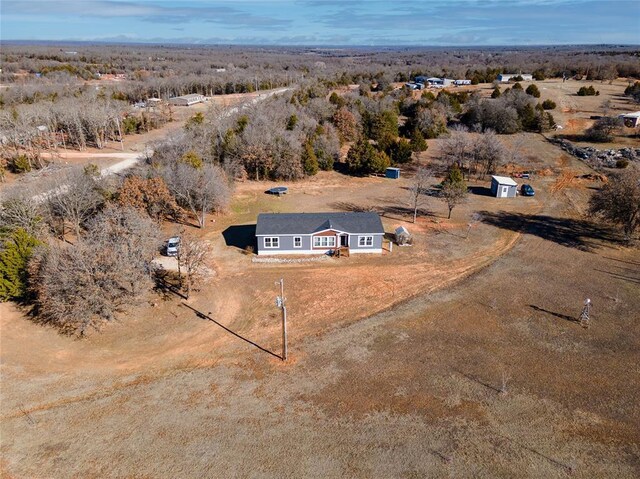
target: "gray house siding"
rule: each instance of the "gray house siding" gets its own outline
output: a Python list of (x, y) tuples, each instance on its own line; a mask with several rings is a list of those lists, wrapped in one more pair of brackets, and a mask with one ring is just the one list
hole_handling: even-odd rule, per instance
[[(350, 250), (356, 250), (352, 252), (357, 252), (357, 250), (361, 250), (380, 249), (382, 248), (383, 235), (377, 234), (351, 234), (350, 237), (350, 247), (349, 245)], [(359, 236), (372, 236), (373, 244), (372, 246), (368, 246), (360, 247), (359, 244)]]
[[(272, 236), (261, 236), (257, 237), (257, 252), (259, 255), (280, 254), (324, 254), (340, 246), (340, 238), (336, 237), (336, 247), (322, 248), (312, 248), (313, 237), (317, 235), (274, 235)], [(349, 238), (348, 247), (352, 253), (356, 253), (381, 252), (384, 234), (374, 233), (366, 233), (364, 234), (348, 234)], [(269, 248), (265, 247), (265, 238), (278, 238), (279, 247), (275, 248)], [(372, 236), (372, 246), (365, 245), (360, 247), (358, 238)], [(294, 237), (300, 237), (302, 246), (298, 248), (294, 247)]]

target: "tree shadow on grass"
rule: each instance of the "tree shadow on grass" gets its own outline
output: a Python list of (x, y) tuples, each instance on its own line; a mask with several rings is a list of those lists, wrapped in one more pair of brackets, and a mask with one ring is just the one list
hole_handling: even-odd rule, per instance
[(609, 228), (584, 220), (554, 217), (546, 215), (533, 215), (501, 211), (497, 212), (481, 211), (480, 214), (484, 223), (500, 228), (531, 235), (537, 236), (541, 238), (564, 246), (586, 251), (602, 246), (604, 242), (621, 243), (621, 239)]
[(222, 232), (223, 237), (227, 246), (237, 247), (242, 250), (245, 250), (249, 247), (256, 248), (256, 224), (252, 224), (248, 225), (236, 225), (230, 226)]
[(479, 186), (470, 186), (468, 189), (470, 193), (475, 195), (482, 196), (486, 196), (493, 197), (495, 196), (492, 192), (490, 188)]
[[(391, 205), (373, 206), (365, 207), (349, 202), (335, 202), (328, 205), (333, 209), (350, 212), (374, 212), (384, 217), (400, 221), (406, 221), (412, 219), (414, 213), (413, 209), (405, 206)], [(434, 216), (433, 212), (430, 211), (423, 208), (418, 208), (417, 216)], [(379, 202), (383, 203), (387, 201), (386, 199), (380, 199)]]
[(207, 315), (187, 304), (182, 301), (181, 305), (191, 310), (195, 313), (198, 318), (207, 320), (212, 322), (229, 333), (238, 338), (246, 342), (260, 350), (269, 354), (279, 359), (283, 359), (281, 356), (273, 352), (246, 338), (239, 334)]
[(362, 206), (352, 202), (338, 201), (339, 202), (334, 202), (328, 205), (330, 208), (335, 209), (340, 211), (351, 212), (379, 212), (377, 208), (373, 207), (368, 207)]
[[(632, 283), (639, 284), (640, 284), (640, 277), (636, 277), (632, 276), (622, 273), (612, 272), (599, 269), (593, 269), (596, 271), (601, 272), (607, 274), (613, 278), (618, 279)], [(633, 270), (631, 274), (636, 273)]]

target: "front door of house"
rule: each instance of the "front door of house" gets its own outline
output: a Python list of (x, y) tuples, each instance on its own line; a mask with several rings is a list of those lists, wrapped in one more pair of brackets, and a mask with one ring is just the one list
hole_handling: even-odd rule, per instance
[(340, 246), (348, 246), (348, 235), (341, 235), (340, 240)]

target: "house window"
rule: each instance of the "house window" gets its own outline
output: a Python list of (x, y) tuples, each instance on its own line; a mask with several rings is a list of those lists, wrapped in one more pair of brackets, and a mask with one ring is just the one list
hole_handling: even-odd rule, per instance
[(373, 246), (373, 236), (359, 236), (358, 239), (358, 246), (361, 247), (369, 247)]
[(331, 248), (335, 247), (336, 243), (336, 236), (315, 236), (313, 239), (313, 244), (314, 248), (320, 248), (322, 247)]
[(293, 240), (293, 247), (296, 248), (301, 248), (302, 246), (302, 237), (294, 237)]
[(264, 247), (267, 248), (278, 248), (279, 246), (279, 237), (265, 237), (264, 240)]

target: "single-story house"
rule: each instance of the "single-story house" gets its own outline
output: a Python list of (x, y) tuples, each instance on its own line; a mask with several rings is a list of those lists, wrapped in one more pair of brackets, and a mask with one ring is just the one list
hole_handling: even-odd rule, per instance
[(415, 82), (418, 83), (427, 84), (431, 86), (439, 86), (444, 87), (452, 85), (454, 82), (454, 80), (446, 78), (430, 77), (420, 76), (415, 77)]
[(497, 78), (498, 82), (509, 82), (512, 78), (517, 77), (521, 77), (523, 82), (524, 81), (532, 81), (533, 79), (532, 75), (530, 74), (520, 74), (515, 73), (511, 74), (499, 74)]
[(179, 106), (189, 106), (195, 104), (200, 103), (205, 101), (205, 96), (200, 94), (189, 94), (186, 95), (170, 98), (169, 101), (171, 104)]
[(346, 212), (342, 213), (267, 213), (259, 214), (256, 227), (257, 255), (300, 254), (317, 255), (326, 254), (341, 247), (349, 247), (349, 253), (382, 253), (382, 243), (385, 232), (379, 215), (372, 212)]
[(471, 80), (465, 79), (456, 79), (454, 82), (455, 86), (471, 85)]
[(640, 126), (640, 111), (630, 113), (618, 115), (623, 121), (625, 126), (631, 128), (635, 128)]
[(508, 177), (498, 176), (492, 176), (491, 187), (491, 191), (493, 195), (499, 198), (516, 197), (517, 191), (517, 183), (512, 179)]

